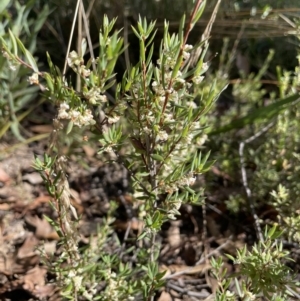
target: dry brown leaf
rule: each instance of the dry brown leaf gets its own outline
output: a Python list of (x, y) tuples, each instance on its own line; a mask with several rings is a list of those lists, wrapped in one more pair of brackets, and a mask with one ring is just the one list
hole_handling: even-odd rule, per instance
[(88, 158), (93, 157), (96, 153), (96, 149), (88, 145), (83, 145), (82, 147), (85, 153)]
[(0, 168), (0, 182), (4, 183), (5, 185), (10, 183), (11, 182), (11, 178), (10, 177), (4, 170), (5, 169)]
[(38, 239), (31, 233), (29, 233), (26, 238), (24, 242), (20, 248), (19, 249), (17, 254), (17, 258), (22, 259), (27, 257), (31, 257), (37, 254), (35, 250), (37, 245), (38, 245)]
[(11, 209), (12, 205), (5, 203), (1, 204), (0, 205), (0, 210), (3, 211), (9, 211)]
[[(50, 297), (55, 293), (56, 289), (55, 285), (51, 284), (50, 285), (46, 285), (42, 286), (36, 285), (35, 290), (35, 296), (39, 298), (40, 299), (48, 297)], [(59, 300), (61, 299), (57, 299), (55, 300)]]
[(44, 124), (46, 125), (38, 125), (30, 126), (30, 131), (37, 133), (48, 133), (52, 132), (53, 128), (53, 126), (52, 125), (48, 125)]
[(49, 195), (42, 195), (34, 199), (34, 201), (29, 204), (28, 205), (25, 209), (24, 214), (29, 211), (32, 210), (36, 209), (37, 208), (43, 204), (48, 203), (49, 203), (49, 202), (51, 198)]
[(31, 184), (33, 185), (37, 185), (43, 183), (43, 179), (42, 178), (38, 172), (31, 172), (33, 173), (28, 173), (23, 176), (23, 180), (27, 181)]
[(26, 216), (25, 219), (26, 222), (36, 228), (35, 233), (36, 237), (40, 239), (57, 239), (58, 241), (59, 237), (58, 235), (52, 228), (52, 227), (47, 220), (43, 219), (41, 219), (37, 216)]
[[(23, 279), (24, 279), (24, 283), (34, 289), (34, 288), (36, 285), (43, 286), (45, 285), (45, 276), (47, 272), (46, 268), (38, 266), (37, 266), (33, 268), (26, 273)], [(26, 289), (25, 286), (24, 289)], [(32, 291), (31, 289), (30, 291)]]
[(172, 301), (172, 299), (169, 293), (165, 291), (163, 291), (157, 301)]

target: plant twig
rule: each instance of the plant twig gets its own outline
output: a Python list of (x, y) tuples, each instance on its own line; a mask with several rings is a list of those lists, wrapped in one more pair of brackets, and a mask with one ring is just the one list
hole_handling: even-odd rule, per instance
[(67, 51), (66, 55), (65, 60), (63, 71), (63, 80), (64, 82), (67, 66), (67, 59), (69, 55), (70, 50), (73, 37), (76, 21), (78, 13), (80, 2), (81, 4), (81, 0), (77, 0), (77, 2), (74, 15), (72, 24), (71, 31), (69, 39)]
[(241, 170), (242, 179), (242, 183), (246, 193), (250, 208), (252, 215), (254, 219), (254, 223), (257, 235), (259, 239), (259, 240), (264, 241), (262, 230), (260, 226), (259, 219), (255, 209), (254, 203), (252, 197), (252, 192), (250, 188), (249, 188), (246, 170), (245, 164), (244, 149), (245, 145), (253, 141), (269, 130), (274, 124), (274, 122), (271, 122), (254, 135), (243, 141), (239, 144), (239, 151)]

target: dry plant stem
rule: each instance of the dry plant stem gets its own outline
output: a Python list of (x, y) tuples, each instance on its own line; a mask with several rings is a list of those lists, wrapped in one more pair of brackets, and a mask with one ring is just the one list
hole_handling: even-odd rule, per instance
[[(89, 19), (91, 12), (95, 2), (95, 0), (91, 0), (89, 3), (89, 6), (86, 13), (86, 18)], [(100, 4), (99, 2), (102, 2), (100, 1), (97, 2)]]
[(202, 239), (203, 247), (203, 252), (206, 258), (208, 252), (209, 246), (207, 239), (207, 221), (206, 216), (207, 218), (206, 211), (206, 202), (204, 199), (204, 203), (202, 205), (202, 209), (203, 221), (202, 225), (203, 225)]
[(243, 23), (241, 28), (235, 41), (233, 47), (228, 61), (225, 67), (225, 74), (229, 74), (231, 66), (232, 66), (233, 62), (236, 57), (237, 48), (240, 41), (244, 32), (245, 27), (245, 23)]
[(92, 61), (92, 63), (93, 71), (96, 72), (95, 57), (94, 55), (92, 42), (89, 29), (88, 21), (88, 17), (86, 13), (85, 12), (84, 6), (82, 2), (81, 3), (81, 7), (83, 20), (84, 24), (85, 32), (87, 38), (90, 54)]
[[(183, 42), (181, 45), (177, 60), (177, 62), (182, 59), (183, 55), (184, 47), (186, 44), (190, 33), (192, 29), (192, 23), (199, 8), (203, 0), (198, 0), (190, 16), (189, 22), (188, 22), (184, 36), (183, 41)], [(170, 93), (167, 92), (168, 91), (169, 91), (172, 86), (173, 82), (173, 78), (171, 78), (167, 89), (162, 111), (162, 116), (163, 116), (168, 102)], [(161, 126), (163, 122), (163, 117), (161, 117), (160, 124)]]
[(239, 152), (241, 168), (242, 181), (247, 197), (251, 211), (254, 221), (255, 228), (258, 239), (263, 242), (264, 240), (263, 234), (260, 225), (258, 216), (257, 216), (255, 208), (252, 197), (252, 192), (250, 188), (249, 188), (246, 170), (245, 165), (244, 149), (245, 145), (253, 141), (264, 133), (268, 131), (274, 124), (274, 122), (272, 122), (263, 128), (258, 132), (252, 136), (245, 140), (240, 143), (239, 148)]
[[(209, 20), (205, 29), (201, 37), (200, 43), (201, 42), (205, 41), (204, 49), (205, 49), (208, 43), (208, 39), (209, 39), (212, 28), (213, 23), (214, 25), (215, 19), (217, 14), (222, 0), (218, 0), (218, 1), (215, 6), (212, 14), (210, 20)], [(197, 64), (198, 60), (201, 55), (203, 47), (200, 47), (199, 48), (195, 50), (192, 54), (190, 58), (187, 62), (188, 65), (192, 65), (193, 66)]]
[(123, 31), (124, 33), (124, 45), (125, 49), (124, 54), (125, 58), (126, 70), (129, 70), (130, 68), (130, 63), (129, 52), (128, 45), (129, 47), (128, 38), (128, 21), (127, 16), (128, 18), (128, 13), (127, 2), (125, 2), (123, 11), (124, 27)]
[(297, 28), (297, 25), (293, 22), (287, 17), (281, 13), (279, 13), (278, 16), (288, 23), (288, 24), (294, 28)]
[(71, 29), (71, 31), (69, 39), (67, 51), (64, 65), (63, 74), (63, 80), (64, 80), (67, 67), (67, 59), (69, 55), (71, 46), (71, 44), (73, 37), (76, 21), (78, 13), (79, 7), (81, 0), (77, 0), (77, 2), (74, 15), (73, 21)]
[[(83, 54), (81, 50), (81, 46), (83, 38), (82, 25), (82, 4), (79, 8), (78, 15), (78, 28), (77, 45), (77, 52), (80, 57), (84, 55)], [(81, 91), (81, 78), (80, 74), (77, 74), (76, 77), (76, 91)]]

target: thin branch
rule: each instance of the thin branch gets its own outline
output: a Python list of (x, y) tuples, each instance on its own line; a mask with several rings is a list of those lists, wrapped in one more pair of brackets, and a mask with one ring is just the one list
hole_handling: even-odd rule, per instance
[(247, 139), (241, 142), (239, 146), (239, 152), (241, 168), (242, 181), (247, 197), (251, 211), (254, 221), (257, 237), (262, 241), (264, 241), (264, 239), (262, 231), (260, 225), (258, 216), (255, 209), (254, 203), (252, 197), (252, 192), (250, 188), (249, 188), (246, 170), (245, 165), (244, 149), (245, 145), (253, 141), (269, 130), (274, 124), (274, 122), (270, 123), (255, 134)]
[(69, 39), (67, 51), (65, 59), (64, 67), (63, 72), (63, 82), (65, 78), (65, 75), (67, 67), (67, 61), (69, 54), (73, 37), (74, 33), (74, 32), (76, 21), (78, 14), (79, 6), (81, 2), (81, 0), (77, 0), (77, 2), (74, 15), (72, 24), (71, 31)]
[(129, 70), (130, 68), (129, 47), (128, 38), (128, 18), (129, 10), (128, 3), (126, 3), (125, 2), (123, 11), (124, 27), (123, 31), (124, 37), (124, 45), (125, 49), (124, 51), (126, 67), (126, 70)]
[(93, 50), (93, 47), (90, 34), (89, 28), (87, 14), (86, 16), (85, 10), (83, 4), (84, 3), (81, 3), (82, 13), (84, 23), (85, 31), (87, 38), (89, 48), (90, 52), (91, 60), (92, 58), (92, 64), (93, 70), (96, 74), (96, 69), (95, 58)]

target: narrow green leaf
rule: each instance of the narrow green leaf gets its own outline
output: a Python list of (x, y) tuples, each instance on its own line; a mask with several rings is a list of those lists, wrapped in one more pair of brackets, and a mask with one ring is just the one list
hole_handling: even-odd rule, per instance
[(244, 127), (247, 125), (255, 123), (264, 122), (268, 121), (279, 114), (285, 109), (287, 105), (291, 105), (295, 102), (299, 101), (300, 97), (298, 93), (291, 96), (281, 99), (276, 102), (265, 107), (260, 108), (253, 111), (247, 115), (241, 118), (233, 120), (228, 124), (218, 129), (212, 131), (207, 134), (211, 135), (211, 136), (230, 131), (234, 129), (239, 129)]
[(152, 154), (151, 157), (152, 158), (157, 161), (159, 161), (163, 162), (164, 160), (165, 159), (161, 156), (157, 154)]
[(152, 44), (149, 52), (148, 55), (146, 62), (146, 66), (148, 66), (150, 64), (152, 57), (154, 48), (154, 44)]
[(18, 51), (17, 42), (15, 37), (11, 30), (9, 28), (9, 32), (11, 43), (12, 41), (13, 54), (16, 56), (18, 56)]
[(199, 20), (202, 15), (206, 5), (206, 0), (202, 2), (192, 22), (193, 22), (193, 25)]
[(74, 125), (73, 121), (69, 121), (67, 128), (67, 129), (66, 133), (69, 134), (72, 130)]
[(141, 39), (141, 37), (139, 33), (137, 31), (132, 25), (131, 27), (135, 35), (140, 39)]
[(137, 242), (138, 241), (146, 237), (147, 233), (145, 232), (144, 232), (137, 238)]
[(183, 37), (185, 22), (185, 14), (184, 14), (181, 19), (180, 21), (179, 30), (179, 37), (180, 43), (183, 43)]

